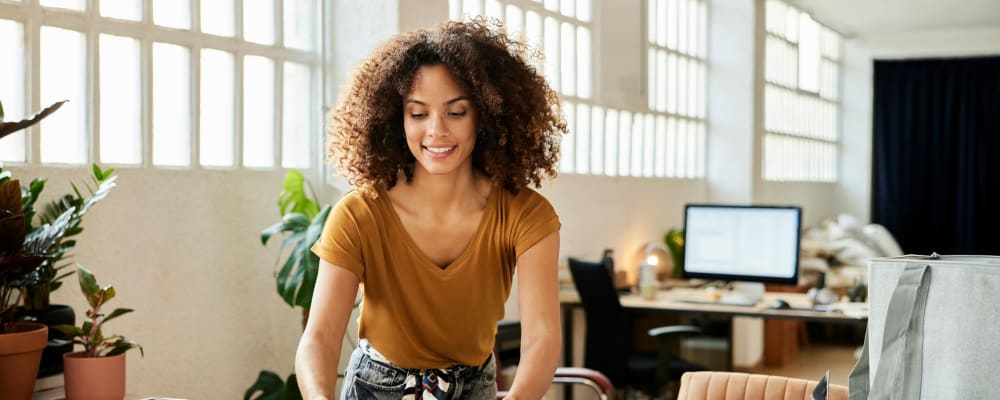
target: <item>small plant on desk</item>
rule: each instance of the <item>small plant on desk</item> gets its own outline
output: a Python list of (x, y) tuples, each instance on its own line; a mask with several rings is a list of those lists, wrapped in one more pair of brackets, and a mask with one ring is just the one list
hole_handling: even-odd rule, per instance
[(137, 347), (143, 355), (143, 349), (141, 345), (120, 335), (103, 336), (102, 328), (106, 322), (133, 311), (127, 308), (116, 308), (109, 315), (102, 314), (102, 306), (116, 296), (116, 291), (112, 286), (100, 287), (92, 273), (81, 265), (77, 271), (81, 289), (91, 308), (86, 311), (86, 318), (80, 327), (69, 325), (60, 325), (53, 327), (67, 336), (73, 338), (73, 342), (83, 346), (83, 352), (67, 353), (64, 358), (65, 383), (67, 398), (123, 398), (125, 394), (125, 352)]

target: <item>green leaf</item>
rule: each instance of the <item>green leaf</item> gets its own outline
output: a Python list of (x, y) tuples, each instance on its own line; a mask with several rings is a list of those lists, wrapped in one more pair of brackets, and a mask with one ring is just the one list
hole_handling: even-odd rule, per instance
[(144, 350), (142, 346), (136, 342), (128, 339), (121, 338), (116, 341), (112, 344), (112, 350), (108, 352), (105, 356), (113, 356), (124, 353), (129, 350), (134, 348), (138, 348), (140, 352), (140, 355), (144, 357)]
[(106, 303), (116, 296), (116, 292), (113, 286), (109, 285), (101, 290), (103, 295), (102, 300), (102, 304)]
[(3, 121), (5, 116), (4, 110), (3, 109), (2, 102), (0, 102), (0, 121)]
[(289, 213), (300, 213), (305, 215), (310, 218), (318, 213), (319, 208), (314, 200), (309, 198), (304, 189), (306, 181), (303, 175), (298, 170), (290, 170), (286, 175), (284, 182), (283, 190), (279, 195), (278, 203), (280, 214), (283, 216)]
[(82, 331), (85, 335), (89, 335), (89, 334), (93, 328), (93, 322), (89, 320), (83, 322)]
[(295, 287), (298, 283), (295, 279), (293, 272), (301, 256), (299, 253), (293, 252), (286, 261), (284, 265), (279, 272), (276, 280), (278, 292), (287, 304), (294, 307), (294, 299)]
[(123, 308), (118, 308), (114, 310), (100, 322), (102, 325), (108, 321), (119, 316), (135, 311), (133, 309)]
[(97, 296), (100, 289), (93, 274), (89, 270), (82, 266), (78, 266), (78, 274), (81, 290), (88, 300), (89, 304), (93, 307), (97, 306)]
[(283, 222), (278, 222), (264, 229), (261, 233), (261, 242), (265, 247), (270, 237), (277, 233), (283, 232), (288, 226)]
[(67, 337), (80, 337), (85, 336), (84, 330), (82, 328), (72, 325), (64, 324), (59, 325), (55, 325), (50, 328), (57, 330), (62, 334)]
[(250, 388), (247, 389), (244, 394), (244, 400), (282, 400), (282, 396), (285, 384), (277, 374), (271, 371), (264, 370), (260, 372), (257, 379)]
[(303, 278), (300, 284), (299, 290), (295, 298), (295, 305), (307, 308), (311, 306), (311, 300), (318, 275), (319, 257), (310, 252), (305, 257), (300, 264), (301, 267), (304, 271)]

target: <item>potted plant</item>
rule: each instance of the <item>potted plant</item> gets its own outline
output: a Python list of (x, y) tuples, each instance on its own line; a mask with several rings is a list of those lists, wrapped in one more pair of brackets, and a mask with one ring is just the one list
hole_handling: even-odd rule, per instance
[[(71, 263), (61, 261), (74, 249), (76, 241), (73, 237), (83, 232), (82, 218), (91, 207), (106, 196), (115, 185), (114, 169), (103, 170), (95, 164), (91, 166), (93, 185), (83, 184), (90, 196), (85, 196), (77, 185), (71, 184), (73, 191), (57, 198), (38, 210), (36, 204), (46, 184), (46, 179), (33, 179), (28, 186), (21, 187), (22, 209), (26, 234), (31, 235), (72, 208), (66, 229), (56, 236), (46, 258), (27, 281), (22, 282), (23, 286), (19, 292), (23, 299), (23, 307), (16, 310), (17, 319), (42, 323), (48, 326), (63, 324), (75, 324), (75, 314), (70, 306), (50, 304), (50, 294), (62, 285), (61, 280), (74, 272), (63, 272)], [(72, 343), (61, 337), (58, 331), (49, 330), (49, 344), (43, 352), (39, 376), (51, 375), (62, 371), (62, 355), (72, 349)], [(14, 122), (0, 122), (0, 138), (35, 124), (60, 108), (66, 101), (61, 101), (53, 104), (37, 114), (23, 120)], [(3, 167), (0, 163), (0, 174), (10, 177), (9, 172), (3, 172)], [(3, 120), (2, 104), (0, 104), (0, 121)]]
[[(319, 258), (311, 251), (311, 247), (318, 239), (326, 219), (332, 207), (327, 205), (320, 209), (313, 190), (306, 191), (308, 182), (298, 170), (290, 170), (285, 177), (283, 189), (278, 198), (278, 207), (282, 220), (266, 228), (261, 233), (261, 242), (265, 246), (275, 234), (287, 235), (281, 245), (282, 251), (276, 264), (280, 267), (276, 273), (277, 287), (278, 294), (290, 307), (301, 307), (303, 328), (308, 319), (309, 308), (318, 272)], [(263, 370), (252, 386), (245, 391), (244, 399), (269, 399), (294, 400), (301, 399), (296, 382), (295, 373), (290, 374), (284, 382), (279, 375), (271, 371)]]
[[(70, 217), (76, 208), (70, 208), (52, 220), (28, 231), (23, 198), (23, 189), (18, 180), (13, 179), (8, 171), (4, 171), (0, 164), (0, 398), (9, 399), (30, 398), (39, 366), (39, 361), (47, 342), (48, 329), (45, 325), (29, 322), (15, 321), (15, 315), (23, 295), (25, 287), (37, 281), (37, 267), (53, 256), (50, 250), (67, 229)], [(32, 125), (59, 108), (60, 102), (27, 119), (13, 122), (3, 121), (2, 105), (0, 105), (0, 138)]]
[(120, 335), (103, 335), (102, 328), (106, 322), (133, 311), (127, 308), (117, 308), (108, 314), (102, 314), (102, 306), (115, 297), (116, 291), (112, 286), (100, 287), (92, 273), (82, 266), (78, 266), (77, 272), (81, 290), (91, 308), (87, 310), (85, 319), (81, 326), (67, 325), (58, 325), (53, 327), (65, 335), (73, 338), (73, 343), (83, 345), (83, 351), (64, 354), (64, 370), (66, 395), (68, 399), (91, 400), (122, 399), (125, 395), (125, 352), (136, 347), (144, 355), (141, 345)]
[(48, 250), (52, 247), (55, 237), (60, 237), (67, 227), (72, 208), (50, 224), (45, 224), (31, 234), (26, 236), (24, 224), (25, 219), (21, 211), (21, 196), (19, 182), (0, 173), (0, 398), (29, 398), (33, 389), (39, 366), (42, 352), (47, 343), (48, 329), (45, 325), (31, 322), (15, 321), (15, 312), (22, 297), (23, 288), (33, 280), (39, 265), (51, 256)]

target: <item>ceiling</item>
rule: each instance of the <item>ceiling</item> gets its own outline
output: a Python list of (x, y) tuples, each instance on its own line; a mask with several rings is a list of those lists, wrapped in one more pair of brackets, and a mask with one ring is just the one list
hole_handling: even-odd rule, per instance
[(847, 37), (862, 38), (870, 38), (885, 35), (942, 30), (1000, 27), (1000, 0), (786, 0), (790, 3), (809, 13), (818, 21), (832, 28)]

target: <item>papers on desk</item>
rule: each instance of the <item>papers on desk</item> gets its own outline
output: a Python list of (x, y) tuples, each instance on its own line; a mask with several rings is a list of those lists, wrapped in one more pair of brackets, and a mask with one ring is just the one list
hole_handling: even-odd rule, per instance
[(868, 303), (864, 302), (850, 302), (848, 303), (841, 303), (837, 305), (841, 312), (846, 316), (857, 318), (867, 318), (869, 311)]

